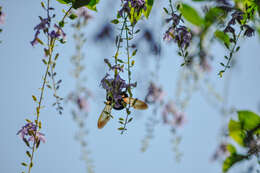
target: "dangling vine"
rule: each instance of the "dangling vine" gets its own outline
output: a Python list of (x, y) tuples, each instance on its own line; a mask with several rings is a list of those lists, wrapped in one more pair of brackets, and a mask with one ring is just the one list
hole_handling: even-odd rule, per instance
[[(40, 96), (37, 98), (36, 96), (32, 95), (33, 100), (36, 104), (36, 117), (32, 120), (26, 119), (26, 124), (18, 131), (17, 135), (20, 135), (22, 139), (25, 143), (28, 148), (26, 154), (29, 158), (28, 163), (24, 162), (20, 163), (27, 168), (27, 173), (30, 173), (32, 168), (34, 164), (34, 159), (36, 151), (41, 143), (46, 141), (44, 134), (40, 132), (42, 127), (42, 124), (40, 120), (40, 113), (43, 108), (43, 100), (45, 92), (46, 87), (53, 90), (56, 101), (53, 105), (56, 106), (57, 111), (61, 114), (63, 109), (60, 102), (63, 99), (57, 95), (57, 91), (60, 86), (61, 80), (55, 81), (56, 72), (54, 70), (56, 66), (56, 62), (59, 56), (59, 52), (54, 55), (54, 49), (58, 41), (63, 44), (66, 42), (66, 33), (62, 30), (66, 23), (65, 20), (67, 17), (74, 18), (72, 14), (70, 14), (72, 9), (76, 9), (80, 7), (84, 6), (88, 4), (77, 1), (69, 2), (62, 2), (67, 4), (71, 4), (69, 10), (64, 11), (64, 15), (58, 24), (52, 25), (52, 21), (56, 15), (50, 13), (55, 10), (50, 5), (50, 0), (47, 0), (47, 4), (41, 1), (41, 5), (46, 14), (46, 18), (40, 16), (40, 23), (34, 27), (35, 33), (34, 38), (31, 42), (31, 45), (34, 46), (40, 44), (46, 48), (43, 49), (45, 57), (42, 60), (46, 68), (43, 78), (42, 84), (40, 90)], [(40, 39), (41, 34), (42, 32), (45, 37), (46, 43)], [(94, 8), (96, 4), (87, 7)], [(49, 79), (52, 80), (52, 85), (50, 84)]]
[[(5, 14), (2, 10), (2, 6), (0, 6), (0, 26), (4, 24), (5, 20)], [(0, 33), (3, 31), (1, 27), (0, 29)], [(2, 42), (0, 39), (0, 44)]]
[(83, 60), (86, 58), (83, 52), (86, 41), (86, 36), (82, 29), (86, 28), (88, 21), (91, 17), (89, 13), (85, 7), (81, 7), (75, 12), (75, 16), (77, 16), (77, 20), (72, 25), (74, 32), (73, 37), (75, 41), (75, 46), (76, 52), (71, 58), (71, 62), (74, 68), (72, 72), (72, 75), (75, 80), (76, 85), (75, 87), (76, 89), (69, 94), (68, 99), (74, 106), (71, 112), (73, 119), (77, 125), (79, 130), (77, 132), (75, 136), (76, 140), (80, 143), (81, 159), (85, 162), (86, 168), (86, 172), (94, 173), (94, 168), (93, 161), (90, 157), (90, 153), (87, 139), (89, 131), (86, 127), (90, 111), (90, 105), (89, 101), (92, 95), (91, 91), (85, 86), (86, 80), (86, 76), (83, 76), (83, 74), (85, 67), (83, 64)]
[[(107, 78), (111, 75), (107, 74), (101, 81), (101, 86), (107, 91), (106, 98), (105, 107), (99, 118), (98, 123), (98, 128), (103, 128), (112, 116), (111, 113), (112, 108), (116, 110), (126, 109), (126, 117), (120, 117), (118, 122), (122, 125), (118, 129), (123, 134), (127, 129), (127, 124), (131, 122), (133, 118), (129, 117), (131, 113), (130, 108), (133, 107), (136, 109), (147, 109), (147, 104), (137, 99), (133, 98), (132, 89), (137, 86), (137, 83), (131, 83), (131, 68), (134, 66), (135, 62), (132, 58), (136, 55), (137, 49), (134, 50), (130, 56), (130, 41), (134, 39), (135, 34), (137, 34), (140, 30), (135, 30), (135, 27), (138, 21), (143, 15), (148, 17), (152, 6), (153, 2), (149, 1), (149, 4), (143, 0), (123, 0), (121, 6), (122, 8), (118, 11), (117, 18), (111, 21), (114, 24), (121, 24), (120, 34), (116, 37), (116, 52), (114, 56), (114, 65), (112, 65), (108, 59), (104, 60), (110, 70), (114, 71), (114, 78)], [(123, 60), (121, 53), (121, 49), (124, 43), (125, 44), (126, 50), (126, 54), (127, 60)], [(121, 73), (123, 76), (124, 70), (127, 70), (127, 83), (120, 75)], [(127, 66), (125, 69), (125, 65)]]

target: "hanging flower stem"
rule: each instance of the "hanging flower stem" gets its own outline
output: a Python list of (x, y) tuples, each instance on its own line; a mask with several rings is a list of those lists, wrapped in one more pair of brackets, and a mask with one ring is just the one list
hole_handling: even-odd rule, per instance
[[(119, 51), (121, 47), (122, 37), (124, 29), (127, 23), (127, 21), (128, 15), (127, 15), (123, 17), (125, 18), (124, 19), (122, 27), (121, 26), (119, 37), (117, 36), (116, 40), (117, 48), (116, 53), (114, 57), (115, 57), (115, 63), (117, 66), (118, 62), (118, 57)], [(115, 78), (118, 73), (117, 69), (115, 69)]]
[[(131, 82), (131, 73), (130, 68), (131, 68), (130, 64), (130, 60), (131, 56), (130, 58), (129, 45), (129, 40), (132, 38), (129, 38), (128, 32), (129, 30), (127, 26), (125, 26), (126, 45), (127, 47), (126, 46), (127, 54), (127, 63), (128, 77), (128, 81), (129, 89), (128, 87), (129, 100), (133, 99), (132, 98), (131, 85), (130, 86)], [(131, 101), (130, 100), (128, 106), (127, 104), (126, 113), (127, 113), (124, 124), (123, 129), (125, 129), (121, 131), (121, 134), (123, 134), (126, 129), (126, 126), (128, 122), (128, 118), (131, 112), (130, 109), (131, 105)], [(132, 28), (132, 32), (134, 28), (131, 24)], [(133, 35), (133, 32), (132, 33)]]
[(226, 59), (228, 60), (226, 64), (221, 63), (222, 66), (224, 66), (224, 69), (219, 72), (218, 74), (221, 78), (222, 77), (224, 72), (226, 72), (227, 69), (231, 67), (230, 64), (235, 52), (237, 52), (240, 48), (241, 47), (237, 46), (237, 44), (243, 30), (241, 28), (237, 36), (234, 34), (233, 36), (234, 44), (229, 54), (229, 57), (225, 56)]
[[(36, 126), (36, 129), (33, 133), (33, 135), (35, 139), (33, 142), (33, 145), (31, 149), (32, 149), (30, 154), (30, 162), (28, 168), (28, 173), (30, 173), (33, 166), (33, 160), (35, 153), (36, 149), (37, 149), (39, 144), (37, 142), (37, 133), (40, 128), (41, 128), (41, 124), (39, 120), (40, 115), (40, 111), (42, 107), (42, 103), (45, 89), (47, 83), (47, 79), (50, 67), (52, 63), (52, 59), (53, 51), (55, 44), (56, 39), (54, 38), (49, 39), (49, 35), (47, 35), (48, 43), (48, 48), (47, 52), (48, 56), (48, 61), (46, 69), (44, 76), (42, 85), (40, 89), (41, 90), (40, 97), (38, 102), (38, 106), (36, 108), (36, 118), (35, 122)], [(72, 8), (72, 6), (65, 14), (63, 18), (62, 17), (62, 21), (63, 23), (66, 17), (69, 13)], [(49, 0), (48, 0), (47, 13), (48, 18), (49, 16)], [(56, 89), (54, 86), (54, 91), (56, 91)]]

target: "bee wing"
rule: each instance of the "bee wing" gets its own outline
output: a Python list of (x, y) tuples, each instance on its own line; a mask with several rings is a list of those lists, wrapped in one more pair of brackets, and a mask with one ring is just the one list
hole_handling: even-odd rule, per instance
[(112, 106), (110, 105), (106, 105), (101, 114), (99, 117), (97, 125), (99, 129), (103, 128), (107, 123), (110, 119), (111, 117), (110, 112), (111, 114)]
[(148, 108), (148, 105), (144, 102), (135, 98), (133, 98), (125, 97), (127, 98), (123, 98), (124, 102), (128, 104), (130, 103), (131, 107), (135, 108), (133, 109), (144, 110)]

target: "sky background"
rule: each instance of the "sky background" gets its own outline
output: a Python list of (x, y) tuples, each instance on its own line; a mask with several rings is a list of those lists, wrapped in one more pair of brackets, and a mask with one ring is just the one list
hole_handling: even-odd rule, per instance
[[(221, 173), (221, 162), (211, 162), (210, 159), (219, 142), (219, 136), (223, 119), (218, 111), (205, 100), (200, 91), (195, 92), (186, 110), (187, 122), (178, 132), (183, 138), (178, 149), (184, 154), (180, 162), (176, 162), (171, 141), (173, 137), (169, 127), (160, 123), (156, 126), (155, 137), (145, 153), (140, 152), (141, 141), (145, 135), (145, 125), (147, 117), (151, 116), (152, 108), (146, 111), (135, 112), (136, 116), (125, 134), (121, 136), (117, 129), (118, 127), (117, 119), (113, 119), (104, 129), (100, 130), (96, 127), (97, 119), (104, 106), (105, 91), (99, 87), (99, 82), (106, 73), (106, 69), (103, 59), (114, 55), (115, 47), (111, 42), (97, 42), (93, 39), (96, 32), (101, 29), (104, 22), (113, 19), (120, 4), (101, 1), (97, 13), (91, 13), (93, 18), (85, 29), (88, 40), (84, 49), (86, 57), (85, 63), (86, 69), (85, 74), (88, 78), (86, 85), (93, 93), (95, 97), (91, 102), (91, 109), (87, 124), (89, 132), (87, 140), (89, 144), (90, 156), (94, 161), (96, 173), (110, 172), (119, 173), (146, 172), (155, 173), (160, 172), (169, 173), (173, 172), (184, 173), (197, 172), (204, 173)], [(1, 0), (0, 4), (6, 14), (6, 19), (0, 38), (3, 42), (0, 46), (0, 94), (1, 98), (0, 105), (0, 173), (7, 173), (22, 172), (23, 168), (20, 163), (27, 160), (25, 153), (26, 146), (16, 133), (25, 123), (24, 118), (32, 118), (35, 106), (31, 97), (32, 94), (38, 96), (45, 68), (41, 60), (43, 56), (42, 49), (39, 45), (33, 48), (30, 43), (34, 36), (33, 27), (39, 23), (38, 15), (45, 15), (38, 0), (22, 0), (18, 1), (12, 0), (5, 1)], [(49, 90), (44, 99), (45, 107), (42, 111), (40, 117), (43, 125), (42, 132), (46, 134), (47, 142), (41, 145), (36, 155), (32, 172), (42, 173), (47, 172), (51, 173), (58, 172), (70, 173), (75, 172), (80, 173), (85, 171), (84, 163), (80, 159), (80, 153), (79, 144), (74, 138), (77, 127), (71, 116), (69, 105), (64, 105), (64, 113), (60, 116), (51, 105), (54, 101)], [(260, 80), (258, 76), (260, 71), (259, 50), (260, 46), (258, 35), (247, 41), (242, 40), (239, 54), (235, 57), (238, 61), (230, 79), (230, 89), (228, 103), (238, 109), (248, 109), (259, 113), (259, 94)], [(181, 69), (181, 58), (176, 55), (176, 47), (162, 43), (164, 51), (161, 56), (160, 69), (158, 83), (162, 85), (168, 96), (174, 101), (176, 85)], [(68, 35), (66, 44), (57, 46), (57, 50), (60, 54), (56, 70), (59, 77), (63, 80), (59, 94), (64, 97), (75, 88), (75, 82), (69, 73), (73, 70), (69, 58), (74, 54), (75, 48), (71, 28), (67, 27), (65, 29)], [(133, 78), (139, 83), (135, 93), (140, 98), (144, 98), (149, 82), (153, 78), (150, 74), (154, 67), (153, 58), (144, 53), (141, 49), (136, 56), (136, 69), (133, 73)], [(223, 79), (218, 78), (217, 73), (220, 69), (219, 62), (224, 59), (225, 49), (217, 44), (212, 47), (211, 52), (215, 57), (210, 77), (210, 82), (221, 95), (230, 72), (225, 73)], [(151, 17), (151, 21), (140, 23), (146, 27), (151, 27), (156, 31), (158, 40), (162, 40), (163, 30), (157, 30), (161, 23), (152, 21), (152, 17), (164, 10), (156, 11), (160, 8), (154, 8)], [(63, 6), (52, 0), (52, 5), (56, 10), (56, 14), (60, 14)], [(229, 172), (236, 172), (244, 169), (244, 165), (235, 167)], [(114, 112), (116, 116), (122, 112)], [(56, 20), (61, 16), (57, 15)]]

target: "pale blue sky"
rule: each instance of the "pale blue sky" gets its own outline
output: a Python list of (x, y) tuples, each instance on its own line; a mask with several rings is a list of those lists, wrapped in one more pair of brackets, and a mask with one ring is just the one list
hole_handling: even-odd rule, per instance
[[(86, 73), (88, 80), (86, 84), (93, 92), (95, 96), (95, 100), (91, 102), (91, 110), (87, 125), (90, 132), (88, 136), (89, 147), (94, 164), (96, 173), (108, 172), (119, 173), (145, 172), (154, 173), (162, 172), (167, 173), (175, 172), (182, 173), (221, 173), (221, 163), (213, 163), (209, 161), (218, 143), (218, 136), (221, 125), (221, 119), (219, 113), (206, 102), (199, 92), (194, 93), (186, 112), (189, 120), (179, 131), (183, 138), (179, 149), (184, 153), (181, 163), (177, 163), (174, 159), (174, 155), (170, 141), (172, 137), (168, 126), (158, 125), (155, 132), (155, 137), (146, 153), (140, 153), (141, 141), (145, 134), (145, 124), (147, 117), (151, 115), (151, 110), (136, 113), (137, 118), (129, 125), (128, 132), (121, 136), (117, 130), (118, 124), (116, 119), (112, 120), (103, 130), (97, 130), (96, 123), (99, 115), (103, 108), (104, 92), (99, 86), (99, 82), (105, 73), (103, 59), (112, 56), (114, 51), (114, 45), (107, 43), (103, 44), (93, 41), (92, 36), (101, 26), (102, 22), (112, 19), (102, 9), (111, 8), (111, 4), (100, 1), (99, 13), (92, 13), (94, 17), (86, 29), (88, 40), (85, 47), (86, 61)], [(26, 148), (23, 142), (16, 134), (19, 129), (24, 123), (24, 119), (33, 116), (34, 108), (32, 94), (38, 95), (44, 68), (41, 59), (43, 55), (40, 46), (33, 48), (30, 44), (34, 34), (33, 28), (39, 21), (38, 16), (43, 14), (39, 1), (31, 0), (9, 0), (0, 2), (6, 15), (6, 22), (0, 37), (3, 42), (0, 46), (1, 61), (0, 66), (0, 93), (1, 97), (0, 106), (0, 130), (1, 134), (0, 151), (0, 173), (22, 172), (21, 162), (26, 160), (25, 152)], [(36, 154), (35, 163), (32, 172), (39, 173), (49, 172), (80, 173), (85, 171), (83, 162), (79, 160), (79, 144), (73, 139), (77, 128), (70, 114), (70, 107), (65, 105), (64, 115), (59, 116), (51, 105), (53, 101), (51, 94), (47, 94), (44, 101), (46, 107), (41, 114), (43, 125), (42, 131), (46, 134), (47, 144), (42, 144)], [(260, 81), (258, 75), (260, 71), (259, 51), (260, 45), (256, 35), (254, 38), (242, 43), (239, 52), (237, 66), (233, 71), (231, 82), (229, 103), (239, 109), (249, 109), (259, 113), (257, 106), (260, 99), (259, 89)], [(174, 54), (175, 47), (164, 47), (165, 51), (161, 62), (160, 81), (169, 95), (173, 100), (178, 75), (180, 71), (181, 58)], [(74, 88), (74, 82), (69, 73), (72, 69), (70, 58), (74, 51), (74, 43), (71, 37), (72, 30), (67, 28), (68, 38), (67, 44), (59, 46), (60, 56), (57, 67), (57, 73), (63, 81), (59, 95), (65, 96)], [(145, 94), (144, 88), (147, 87), (150, 78), (146, 69), (151, 69), (152, 63), (145, 63), (149, 57), (144, 61), (140, 50), (136, 58), (136, 65), (133, 78), (140, 83), (136, 92), (139, 98), (143, 98)], [(221, 79), (216, 75), (220, 67), (219, 63), (225, 52), (222, 46), (216, 45), (212, 47), (212, 52), (215, 56), (215, 61), (211, 77), (211, 81), (219, 92), (222, 91), (225, 78)], [(54, 6), (58, 13), (62, 11), (62, 6), (53, 1)], [(120, 111), (113, 114), (120, 114)], [(156, 8), (152, 10), (160, 10)]]

